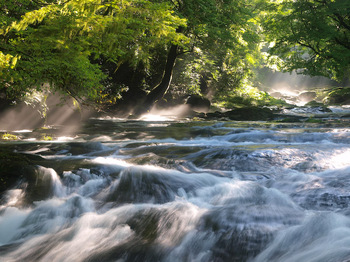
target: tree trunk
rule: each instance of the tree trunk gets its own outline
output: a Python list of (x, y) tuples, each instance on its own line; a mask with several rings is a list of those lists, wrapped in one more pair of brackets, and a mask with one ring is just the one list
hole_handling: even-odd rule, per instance
[(139, 115), (143, 113), (148, 111), (154, 103), (163, 98), (163, 97), (166, 93), (167, 92), (171, 82), (172, 78), (173, 68), (174, 68), (176, 59), (178, 55), (178, 45), (171, 45), (170, 49), (168, 53), (167, 59), (164, 71), (161, 82), (146, 96), (145, 100), (140, 107), (136, 109), (135, 115)]

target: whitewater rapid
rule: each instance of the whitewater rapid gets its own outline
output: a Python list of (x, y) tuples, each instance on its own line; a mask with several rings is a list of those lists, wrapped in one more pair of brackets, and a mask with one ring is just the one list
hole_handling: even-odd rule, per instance
[(0, 204), (0, 261), (180, 261), (255, 261), (299, 261), (350, 261), (350, 129), (344, 125), (286, 124), (223, 122), (151, 122), (93, 119), (74, 138), (43, 142), (32, 141), (28, 132), (26, 139), (10, 144), (16, 152), (34, 156), (36, 180), (23, 179), (3, 194)]

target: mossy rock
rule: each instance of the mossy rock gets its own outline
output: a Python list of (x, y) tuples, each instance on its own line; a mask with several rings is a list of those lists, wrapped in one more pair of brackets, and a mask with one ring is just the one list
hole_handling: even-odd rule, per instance
[(325, 101), (329, 104), (334, 105), (349, 105), (350, 103), (350, 87), (344, 87), (342, 88), (338, 88), (330, 92), (326, 98), (325, 97)]
[(317, 97), (317, 93), (313, 91), (307, 91), (300, 93), (298, 97), (299, 100), (304, 101), (309, 101), (313, 100)]
[(323, 103), (315, 101), (316, 100), (313, 100), (305, 104), (305, 106), (310, 107), (326, 107)]
[(311, 101), (305, 104), (305, 106), (313, 108), (318, 108), (319, 111), (324, 112), (332, 112), (332, 110), (330, 110), (327, 106), (320, 102), (314, 101), (315, 100)]
[(211, 102), (207, 98), (197, 95), (192, 95), (187, 99), (186, 104), (190, 106), (192, 110), (199, 112), (208, 112), (210, 108), (211, 104)]

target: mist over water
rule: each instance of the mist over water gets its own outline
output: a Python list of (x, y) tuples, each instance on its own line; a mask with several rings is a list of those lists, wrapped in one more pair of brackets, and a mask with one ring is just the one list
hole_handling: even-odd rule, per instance
[(82, 120), (86, 119), (92, 116), (93, 114), (89, 108), (77, 107), (72, 98), (65, 97), (57, 94), (41, 93), (33, 91), (32, 97), (24, 99), (25, 101), (12, 105), (1, 111), (0, 118), (0, 131), (31, 130), (40, 128), (43, 126), (59, 126), (64, 125), (66, 130), (60, 130), (61, 133), (71, 134), (76, 132), (80, 127)]
[(186, 261), (350, 261), (350, 131), (347, 124), (299, 124), (252, 122), (127, 121), (115, 119), (92, 119), (73, 137), (44, 142), (31, 141), (32, 132), (21, 133), (23, 141), (2, 143), (3, 146), (30, 156), (34, 164), (34, 178), (21, 178), (14, 187), (4, 192), (0, 204), (0, 261)]
[(277, 91), (284, 88), (293, 93), (297, 93), (301, 91), (307, 91), (314, 88), (321, 88), (333, 86), (337, 86), (340, 84), (335, 81), (325, 77), (319, 76), (311, 76), (299, 74), (294, 71), (290, 73), (285, 73), (277, 71), (273, 72), (268, 69), (261, 69), (259, 73), (265, 76), (261, 80), (261, 87), (269, 91)]
[(325, 98), (321, 95), (323, 92), (328, 93), (330, 92), (331, 88), (338, 87), (346, 83), (339, 83), (335, 81), (325, 77), (319, 76), (310, 76), (299, 74), (295, 71), (290, 73), (274, 72), (268, 69), (264, 68), (257, 71), (259, 82), (255, 84), (262, 90), (269, 93), (272, 96), (279, 99), (282, 99), (290, 104), (299, 106), (303, 106), (307, 103), (311, 101), (323, 102), (322, 99)]

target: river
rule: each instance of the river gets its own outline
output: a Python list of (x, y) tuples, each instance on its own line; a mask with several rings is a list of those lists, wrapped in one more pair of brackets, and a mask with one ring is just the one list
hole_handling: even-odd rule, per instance
[(50, 134), (55, 134), (52, 141), (41, 141), (33, 139), (37, 134), (31, 130), (18, 131), (21, 141), (2, 142), (1, 145), (32, 157), (35, 164), (35, 181), (19, 180), (15, 188), (9, 188), (2, 197), (0, 208), (0, 261), (118, 261), (199, 261), (248, 261), (252, 262), (273, 261), (293, 262), (350, 261), (350, 128), (348, 119), (335, 119), (318, 123), (239, 122), (231, 121), (130, 121), (110, 118), (106, 119), (91, 119), (79, 130), (64, 136), (57, 135), (66, 127), (57, 127), (44, 131)]

